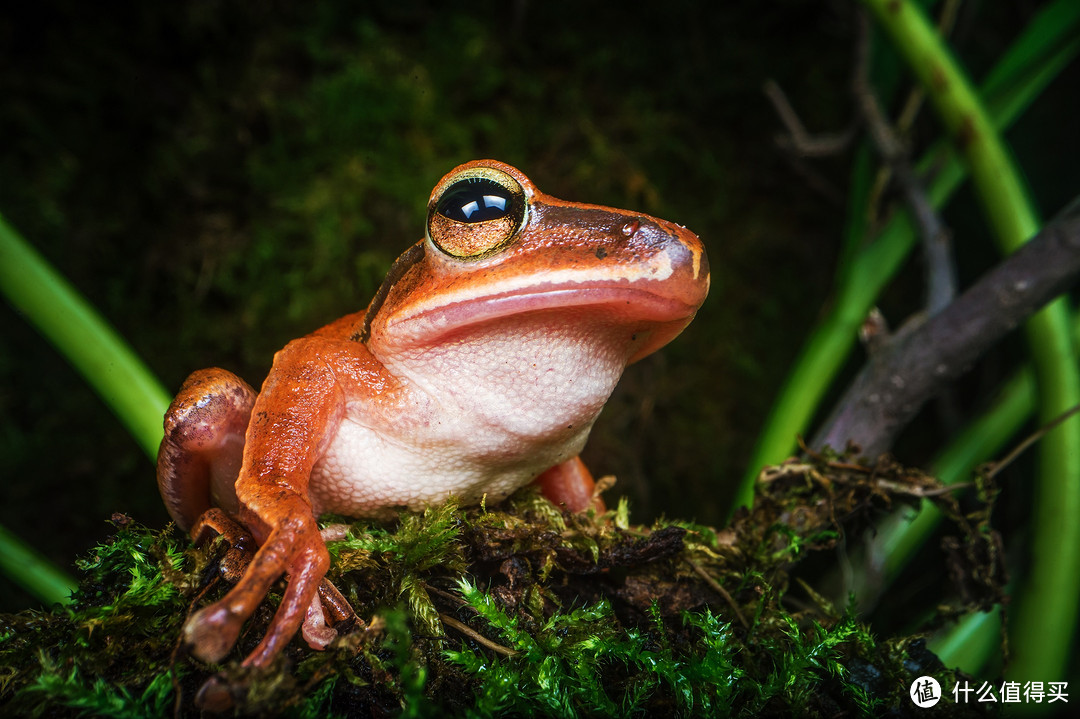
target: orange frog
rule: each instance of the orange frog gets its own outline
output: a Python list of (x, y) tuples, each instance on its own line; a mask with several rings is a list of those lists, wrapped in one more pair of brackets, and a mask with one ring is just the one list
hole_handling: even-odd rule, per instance
[(544, 194), (518, 169), (493, 161), (472, 161), (453, 170), (436, 185), (429, 201), (426, 237), (398, 259), (366, 311), (348, 315), (280, 350), (259, 393), (233, 374), (220, 369), (202, 370), (188, 378), (168, 411), (158, 461), (158, 486), (174, 522), (200, 540), (233, 517), (259, 547), (228, 595), (189, 617), (184, 638), (197, 658), (218, 662), (232, 649), (245, 622), (280, 576), (289, 577), (284, 597), (264, 638), (243, 664), (265, 667), (302, 626), (308, 643), (320, 649), (334, 637), (321, 605), (333, 603), (325, 580), (329, 555), (315, 518), (325, 511), (356, 517), (391, 515), (400, 508), (417, 510), (455, 495), (462, 503), (496, 502), (535, 479), (549, 498), (576, 512), (593, 505), (593, 480), (578, 457), (593, 424), (626, 366), (670, 342), (691, 320), (709, 290), (709, 267), (701, 241), (686, 228), (634, 212), (563, 201)]

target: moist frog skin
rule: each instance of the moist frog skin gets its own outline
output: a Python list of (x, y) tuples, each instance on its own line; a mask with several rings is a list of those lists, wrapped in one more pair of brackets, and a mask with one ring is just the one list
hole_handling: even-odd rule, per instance
[(371, 304), (283, 347), (258, 392), (226, 369), (204, 369), (189, 376), (167, 412), (158, 461), (158, 487), (173, 520), (198, 540), (232, 522), (259, 547), (226, 597), (194, 613), (185, 626), (185, 641), (199, 659), (216, 663), (232, 649), (243, 626), (275, 581), (287, 574), (287, 591), (264, 637), (243, 665), (267, 666), (303, 625), (303, 637), (318, 649), (335, 636), (325, 612), (334, 602), (324, 578), (330, 560), (315, 518), (326, 511), (354, 517), (391, 516), (402, 508), (418, 510), (453, 495), (463, 503), (497, 502), (534, 480), (549, 499), (577, 512), (593, 504), (593, 480), (578, 456), (599, 413), (626, 366), (667, 344), (689, 323), (709, 292), (709, 268), (702, 242), (684, 227), (636, 212), (564, 201), (542, 193), (519, 169), (485, 159), (456, 167), (436, 185), (429, 200), (426, 236), (396, 260)]

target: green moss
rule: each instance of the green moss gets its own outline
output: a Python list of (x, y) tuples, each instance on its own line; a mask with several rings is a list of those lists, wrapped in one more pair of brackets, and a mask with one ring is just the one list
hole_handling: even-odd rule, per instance
[(734, 661), (741, 644), (733, 640), (730, 625), (707, 610), (699, 613), (684, 612), (681, 627), (698, 631), (688, 650), (674, 651), (659, 609), (651, 608), (652, 625), (628, 630), (620, 624), (608, 600), (552, 616), (534, 632), (526, 631), (487, 594), (464, 581), (461, 592), (473, 609), (518, 652), (514, 657), (493, 660), (483, 652), (472, 648), (446, 652), (448, 659), (482, 681), (477, 703), (469, 712), (472, 716), (625, 716), (655, 711), (657, 698), (680, 715), (713, 714), (730, 706), (734, 687), (743, 674)]
[(141, 693), (134, 693), (124, 686), (115, 686), (101, 678), (91, 679), (83, 678), (76, 669), (65, 675), (55, 666), (43, 660), (41, 673), (35, 682), (26, 689), (28, 694), (40, 693), (45, 703), (61, 706), (86, 715), (138, 719), (153, 716), (165, 716), (173, 703), (173, 683), (167, 674), (158, 675)]
[[(214, 675), (229, 686), (239, 714), (308, 717), (368, 715), (559, 716), (874, 716), (911, 711), (906, 689), (917, 675), (932, 674), (947, 688), (958, 679), (926, 650), (919, 635), (881, 640), (855, 616), (853, 604), (838, 613), (808, 585), (809, 605), (789, 580), (801, 561), (835, 545), (840, 534), (855, 527), (861, 515), (922, 492), (934, 481), (896, 466), (879, 466), (875, 474), (825, 459), (782, 467), (763, 477), (755, 507), (722, 531), (685, 522), (661, 521), (650, 527), (629, 525), (626, 503), (605, 514), (563, 515), (530, 487), (497, 508), (462, 508), (452, 501), (421, 513), (402, 513), (394, 525), (355, 521), (343, 540), (330, 543), (332, 578), (364, 620), (339, 625), (340, 635), (325, 652), (312, 651), (296, 639), (272, 668), (247, 670), (238, 663), (263, 634), (279, 598), (280, 584), (252, 618), (236, 649), (222, 665), (205, 665), (188, 656), (178, 642), (186, 614), (225, 592), (215, 562), (221, 541), (196, 550), (174, 531), (156, 532), (117, 516), (115, 536), (78, 565), (84, 576), (72, 607), (49, 614), (25, 612), (0, 618), (0, 709), (47, 716), (106, 716), (199, 715), (193, 699), (201, 682)], [(972, 567), (984, 588), (981, 603), (994, 589), (992, 566)], [(963, 532), (987, 533), (986, 527), (955, 514)]]

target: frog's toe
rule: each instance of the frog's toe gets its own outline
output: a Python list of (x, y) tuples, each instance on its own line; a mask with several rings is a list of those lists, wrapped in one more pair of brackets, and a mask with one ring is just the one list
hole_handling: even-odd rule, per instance
[(338, 635), (338, 631), (329, 625), (324, 611), (321, 597), (317, 594), (311, 602), (307, 610), (302, 626), (302, 636), (311, 648), (318, 650), (325, 649)]
[(195, 704), (201, 711), (211, 714), (222, 714), (232, 709), (235, 703), (231, 687), (228, 682), (216, 676), (212, 676), (205, 681), (198, 691), (195, 698)]
[(194, 656), (207, 663), (218, 663), (225, 657), (236, 643), (242, 626), (242, 618), (236, 616), (219, 602), (199, 610), (187, 620), (183, 628), (184, 641)]

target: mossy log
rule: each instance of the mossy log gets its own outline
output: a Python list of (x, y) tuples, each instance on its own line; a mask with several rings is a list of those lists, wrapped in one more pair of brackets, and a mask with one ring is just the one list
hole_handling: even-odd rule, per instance
[[(82, 582), (70, 607), (0, 616), (0, 713), (50, 716), (200, 716), (193, 699), (204, 680), (215, 675), (230, 688), (235, 715), (313, 717), (460, 715), (467, 716), (914, 716), (920, 711), (907, 696), (912, 680), (930, 674), (945, 688), (962, 679), (926, 649), (923, 635), (879, 638), (847, 608), (837, 609), (802, 582), (791, 582), (792, 573), (806, 557), (834, 547), (872, 516), (899, 503), (933, 496), (953, 518), (975, 564), (959, 570), (968, 607), (1000, 600), (1000, 573), (992, 536), (978, 520), (960, 514), (933, 478), (884, 462), (871, 469), (828, 456), (768, 469), (760, 478), (754, 509), (741, 512), (724, 531), (668, 519), (649, 527), (630, 525), (626, 502), (603, 514), (564, 514), (529, 488), (497, 507), (460, 508), (452, 501), (419, 514), (403, 513), (393, 525), (351, 522), (346, 539), (329, 544), (333, 562), (329, 577), (354, 606), (359, 618), (338, 626), (339, 637), (324, 651), (313, 651), (297, 638), (273, 668), (253, 673), (238, 663), (260, 638), (281, 595), (272, 593), (252, 618), (231, 657), (221, 665), (204, 665), (188, 655), (180, 639), (186, 616), (227, 589), (218, 569), (221, 540), (197, 549), (175, 529), (151, 530), (122, 515), (114, 516), (115, 534), (80, 563)], [(983, 705), (952, 706), (953, 715), (981, 713)]]

